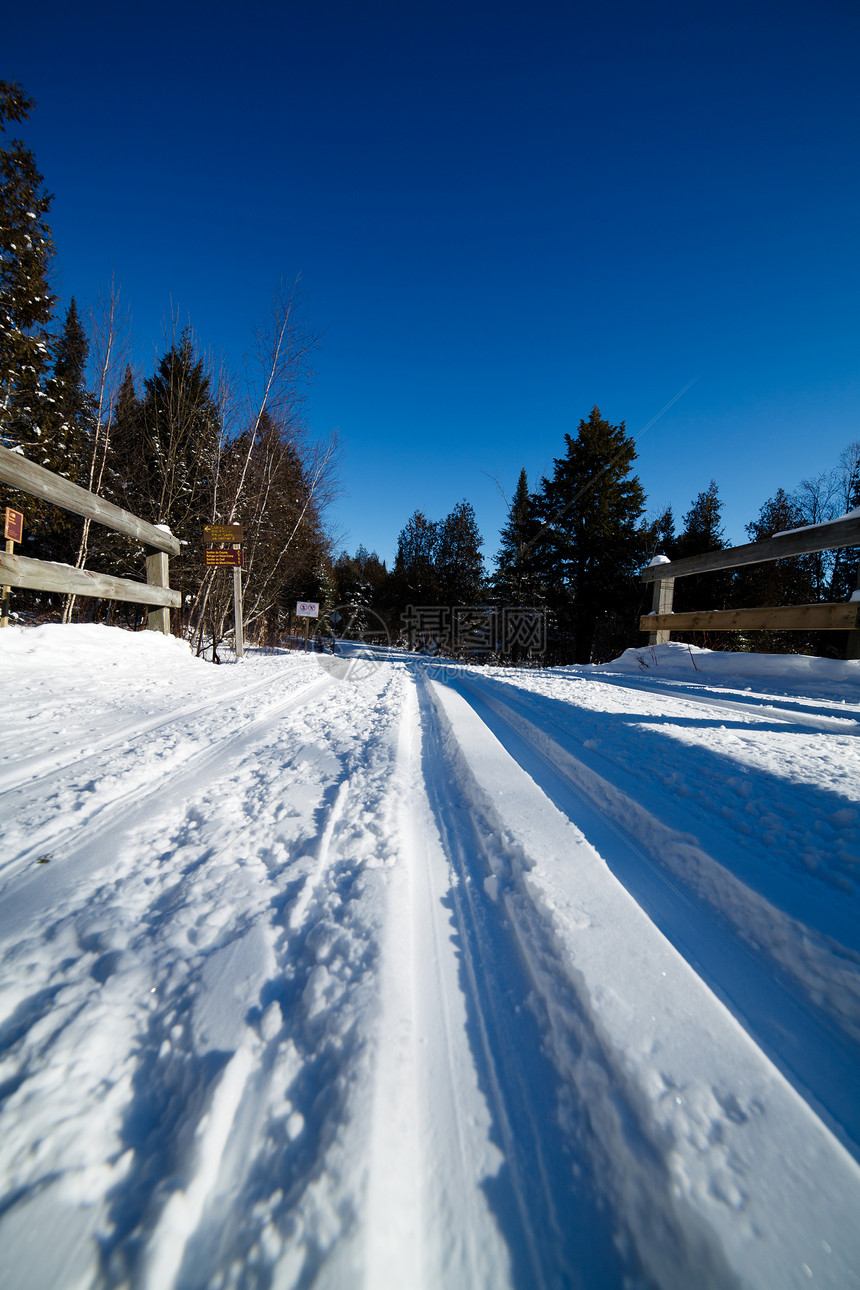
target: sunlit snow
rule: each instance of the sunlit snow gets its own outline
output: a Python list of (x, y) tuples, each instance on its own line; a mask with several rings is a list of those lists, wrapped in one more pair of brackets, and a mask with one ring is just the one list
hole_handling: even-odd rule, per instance
[(0, 632), (2, 844), (0, 862), (0, 1253), (3, 1286), (34, 1290), (62, 1287), (451, 1287), (846, 1287), (860, 1284), (860, 919), (860, 664), (691, 650), (676, 644), (629, 651), (612, 665), (550, 669), (465, 668), (403, 654), (248, 654), (242, 666), (203, 664), (179, 641), (92, 626), (51, 626)]

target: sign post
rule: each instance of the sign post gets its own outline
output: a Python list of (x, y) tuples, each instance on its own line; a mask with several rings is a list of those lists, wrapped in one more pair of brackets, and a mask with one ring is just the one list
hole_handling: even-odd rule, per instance
[(236, 656), (240, 659), (244, 657), (243, 609), (242, 598), (242, 572), (241, 565), (233, 567), (234, 632)]
[[(21, 543), (23, 532), (23, 514), (11, 508), (7, 507), (5, 511), (5, 525), (4, 532), (7, 554), (14, 554), (14, 546), (15, 542)], [(0, 628), (8, 627), (9, 617), (9, 608), (10, 586), (3, 586), (0, 601)]]
[(232, 567), (233, 578), (234, 628), (236, 657), (240, 659), (244, 657), (243, 609), (242, 601), (243, 526), (237, 523), (222, 525), (209, 525), (204, 528), (204, 535), (206, 543), (206, 566), (218, 568)]
[(317, 619), (319, 616), (319, 602), (298, 601), (296, 608), (296, 616), (305, 620), (305, 629), (304, 633), (305, 647), (305, 652), (307, 652), (309, 631), (308, 623), (310, 618)]

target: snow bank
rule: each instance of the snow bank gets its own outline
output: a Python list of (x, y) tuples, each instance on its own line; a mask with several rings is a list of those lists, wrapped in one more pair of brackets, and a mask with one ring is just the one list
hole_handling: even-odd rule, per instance
[(193, 656), (188, 642), (153, 631), (130, 632), (124, 629), (95, 624), (47, 624), (35, 627), (9, 627), (0, 633), (0, 668), (13, 667), (17, 672), (23, 666), (53, 669), (87, 667), (125, 669), (130, 666), (178, 668), (200, 665), (202, 661)]
[(792, 655), (714, 651), (676, 642), (669, 642), (659, 645), (629, 648), (610, 663), (595, 665), (594, 670), (641, 674), (647, 670), (654, 674), (687, 680), (693, 679), (697, 673), (707, 679), (722, 678), (763, 677), (778, 681), (824, 684), (846, 682), (860, 690), (860, 660), (839, 660), (801, 655)]

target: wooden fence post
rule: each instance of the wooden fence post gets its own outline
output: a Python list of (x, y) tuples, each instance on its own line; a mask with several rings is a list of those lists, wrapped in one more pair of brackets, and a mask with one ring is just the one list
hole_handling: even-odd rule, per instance
[[(856, 628), (849, 632), (845, 656), (846, 660), (856, 660), (860, 659), (860, 629)], [(858, 564), (857, 587), (855, 595), (860, 601), (860, 564)], [(860, 605), (858, 605), (858, 611), (860, 611)]]
[[(169, 588), (169, 559), (167, 553), (147, 548), (146, 568), (147, 572), (147, 584), (163, 588)], [(147, 629), (161, 632), (166, 635), (170, 635), (170, 611), (168, 607), (159, 606), (148, 610)]]
[[(674, 586), (674, 577), (655, 581), (652, 605), (652, 611), (657, 614), (672, 613)], [(671, 634), (669, 630), (663, 629), (649, 633), (649, 644), (658, 644), (667, 643), (670, 639)]]
[[(0, 627), (4, 628), (8, 626), (9, 620), (9, 600), (11, 588), (5, 585), (2, 588), (2, 607), (0, 607)], [(5, 548), (7, 554), (14, 554), (14, 541), (7, 538)]]

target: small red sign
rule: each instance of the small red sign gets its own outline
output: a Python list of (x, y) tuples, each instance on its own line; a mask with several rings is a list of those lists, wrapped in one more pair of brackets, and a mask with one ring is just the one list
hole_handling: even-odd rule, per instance
[(12, 541), (20, 544), (22, 542), (23, 526), (23, 514), (11, 508), (7, 507), (5, 511), (5, 538)]

